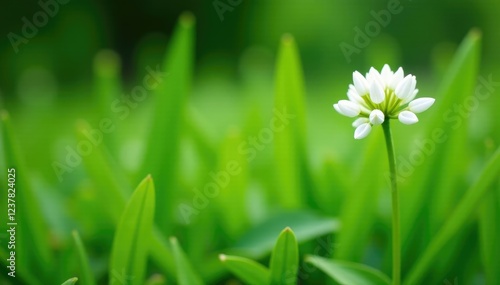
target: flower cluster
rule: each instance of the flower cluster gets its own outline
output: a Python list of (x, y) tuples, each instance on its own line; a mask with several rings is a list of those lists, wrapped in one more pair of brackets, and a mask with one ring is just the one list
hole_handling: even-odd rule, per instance
[(353, 84), (350, 84), (347, 94), (349, 100), (341, 100), (333, 106), (336, 111), (345, 116), (352, 117), (359, 117), (352, 124), (355, 129), (354, 136), (355, 139), (361, 139), (365, 137), (370, 133), (372, 126), (381, 124), (387, 119), (393, 119), (397, 118), (401, 123), (409, 125), (418, 122), (416, 114), (424, 111), (431, 107), (436, 99), (426, 97), (422, 98), (414, 99), (417, 93), (415, 76), (408, 74), (406, 77), (401, 67), (394, 73), (386, 63), (383, 67), (380, 73), (375, 68), (371, 67), (368, 73), (364, 76), (356, 70), (353, 74)]

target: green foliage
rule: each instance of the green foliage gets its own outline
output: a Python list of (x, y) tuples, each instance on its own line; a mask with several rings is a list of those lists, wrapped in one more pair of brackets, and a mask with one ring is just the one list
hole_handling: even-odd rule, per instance
[(274, 246), (271, 256), (269, 269), (252, 260), (243, 257), (222, 255), (219, 256), (220, 261), (234, 274), (240, 279), (246, 283), (250, 284), (286, 285), (296, 284), (297, 280), (297, 275), (299, 264), (299, 256), (297, 240), (294, 233), (290, 227), (286, 227), (280, 234)]
[(331, 260), (316, 256), (308, 256), (305, 261), (314, 265), (340, 284), (345, 285), (355, 284), (362, 285), (387, 285), (391, 284), (391, 280), (386, 275), (379, 271), (365, 265), (361, 264), (337, 260)]
[(82, 241), (77, 231), (73, 231), (72, 234), (78, 257), (80, 272), (81, 285), (95, 285), (95, 278), (93, 273), (91, 270), (90, 265), (87, 254)]
[(204, 283), (194, 270), (192, 266), (188, 260), (186, 256), (175, 237), (171, 237), (170, 242), (173, 252), (176, 264), (177, 270), (177, 281), (179, 285), (203, 285)]
[(146, 260), (150, 241), (151, 241), (155, 204), (155, 190), (152, 178), (148, 175), (139, 185), (133, 194), (122, 215), (115, 234), (112, 247), (109, 273), (110, 279), (110, 284), (117, 282), (123, 282), (124, 277), (126, 279), (130, 278), (132, 284), (143, 284), (146, 270)]
[(69, 279), (63, 283), (61, 284), (64, 285), (72, 285), (76, 284), (76, 283), (78, 280), (78, 278), (74, 277)]
[[(16, 168), (16, 241), (17, 281), (23, 284), (53, 284), (75, 275), (83, 285), (106, 284), (188, 285), (244, 283), (254, 285), (329, 284), (390, 284), (390, 196), (388, 184), (388, 167), (381, 128), (374, 127), (371, 135), (363, 141), (353, 141), (349, 124), (331, 110), (330, 104), (344, 93), (349, 81), (340, 67), (330, 66), (336, 75), (331, 84), (317, 84), (314, 72), (304, 74), (301, 59), (310, 47), (299, 38), (301, 54), (292, 35), (282, 36), (275, 60), (269, 51), (258, 49), (245, 51), (236, 77), (242, 81), (243, 88), (239, 89), (240, 81), (212, 75), (226, 72), (225, 61), (214, 55), (215, 63), (195, 60), (195, 18), (187, 12), (181, 16), (158, 67), (163, 74), (161, 81), (128, 117), (122, 120), (110, 107), (127, 86), (120, 75), (120, 58), (112, 51), (104, 51), (95, 56), (92, 86), (79, 92), (86, 96), (80, 105), (56, 99), (45, 109), (32, 108), (37, 102), (0, 102), (12, 111), (13, 123), (6, 111), (0, 111), (0, 191), (4, 202), (7, 169)], [(495, 82), (482, 90), (497, 96), (497, 76), (481, 76), (481, 33), (473, 29), (465, 38), (454, 55), (446, 53), (451, 63), (439, 58), (439, 70), (446, 70), (442, 82), (420, 70), (404, 69), (417, 75), (422, 96), (436, 97), (436, 103), (415, 126), (395, 126), (394, 137), (401, 190), (401, 216), (403, 251), (402, 277), (405, 284), (436, 284), (455, 276), (466, 285), (484, 279), (487, 285), (499, 283), (500, 159), (498, 117), (498, 96), (478, 100), (476, 92), (484, 77)], [(83, 164), (69, 167), (63, 180), (58, 182), (39, 168), (52, 163), (46, 157), (67, 158), (67, 145), (79, 149), (87, 141), (92, 150), (78, 156)], [(378, 62), (385, 58), (397, 59), (397, 43), (383, 39), (366, 56)], [(89, 139), (95, 130), (96, 115), (116, 122), (116, 131), (104, 134), (98, 143)], [(9, 249), (0, 246), (0, 263), (6, 269)], [(178, 211), (180, 205), (187, 205), (192, 212), (188, 222)], [(71, 137), (62, 125), (73, 125), (76, 120), (76, 136)], [(0, 213), (4, 218), (8, 206), (1, 202)], [(12, 284), (8, 277), (0, 276), (0, 284)], [(407, 162), (416, 157), (415, 151), (420, 152), (421, 162)], [(467, 109), (475, 97), (479, 102), (477, 107)], [(1, 219), (0, 230), (5, 233), (7, 224)], [(71, 278), (63, 284), (75, 284), (77, 278)], [(251, 99), (241, 99), (240, 93), (249, 95)], [(315, 254), (302, 260), (301, 254)], [(44, 118), (43, 113), (54, 115), (50, 119)], [(61, 126), (53, 131), (46, 126)]]

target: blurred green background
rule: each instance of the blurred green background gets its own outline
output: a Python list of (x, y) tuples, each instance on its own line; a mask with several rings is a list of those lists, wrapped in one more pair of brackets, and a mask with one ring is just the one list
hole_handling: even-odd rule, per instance
[[(106, 202), (96, 203), (103, 186), (83, 164), (58, 179), (52, 163), (64, 161), (67, 146), (77, 145), (76, 127), (82, 118), (95, 128), (101, 119), (110, 114), (109, 102), (141, 84), (148, 67), (163, 66), (166, 47), (171, 43), (180, 14), (190, 10), (196, 20), (192, 81), (186, 86), (186, 108), (180, 111), (179, 130), (167, 130), (157, 136), (169, 147), (172, 140), (180, 143), (169, 153), (177, 158), (158, 156), (157, 160), (174, 160), (162, 171), (175, 178), (160, 182), (158, 192), (176, 188), (168, 218), (156, 217), (164, 236), (176, 235), (195, 265), (206, 265), (200, 273), (211, 285), (237, 281), (217, 264), (216, 254), (234, 246), (258, 225), (267, 222), (286, 210), (304, 211), (332, 221), (365, 217), (359, 232), (362, 237), (351, 245), (363, 245), (350, 253), (347, 249), (337, 257), (371, 265), (389, 274), (390, 193), (384, 177), (387, 168), (380, 127), (365, 140), (354, 142), (350, 120), (335, 113), (332, 104), (345, 97), (354, 69), (364, 73), (372, 66), (380, 70), (386, 62), (395, 70), (399, 65), (418, 78), (419, 97), (433, 97), (454, 109), (453, 101), (444, 99), (444, 79), (459, 45), (473, 28), (481, 33), (480, 62), (461, 67), (470, 69), (475, 81), (476, 73), (495, 82), (500, 82), (500, 32), (500, 1), (440, 1), (400, 0), (401, 12), (391, 15), (387, 25), (368, 39), (368, 44), (347, 58), (340, 47), (344, 43), (355, 45), (357, 28), (365, 31), (367, 24), (392, 1), (345, 0), (205, 1), (72, 1), (58, 5), (58, 11), (30, 38), (13, 48), (12, 33), (23, 36), (23, 16), (33, 23), (33, 16), (43, 8), (35, 1), (2, 2), (0, 34), (4, 35), (0, 44), (0, 107), (9, 112), (27, 173), (48, 229), (50, 247), (58, 257), (58, 263), (71, 258), (70, 231), (78, 228), (87, 247), (99, 284), (103, 284), (115, 225), (104, 215)], [(245, 210), (228, 209), (244, 218), (234, 221), (220, 221), (232, 199), (215, 203), (187, 225), (177, 208), (178, 204), (191, 200), (193, 187), (202, 187), (211, 179), (209, 173), (222, 169), (235, 153), (224, 151), (256, 134), (270, 123), (276, 103), (275, 82), (277, 54), (283, 34), (293, 34), (301, 58), (305, 85), (303, 142), (308, 174), (297, 188), (310, 193), (310, 200), (288, 207), (284, 201), (288, 189), (279, 189), (281, 173), (275, 154), (279, 144), (269, 143), (245, 168), (245, 176), (236, 182), (244, 198)], [(419, 223), (405, 226), (416, 236), (408, 242), (403, 273), (407, 273), (422, 250), (453, 210), (454, 206), (477, 177), (500, 141), (499, 93), (497, 84), (488, 99), (463, 116), (462, 132), (439, 148), (448, 152), (438, 157), (447, 160), (432, 169), (425, 164), (414, 175), (426, 175), (419, 187), (426, 189), (425, 199), (416, 204), (427, 208), (412, 215)], [(128, 195), (150, 170), (142, 165), (156, 118), (155, 93), (152, 99), (141, 102), (122, 120), (116, 120), (116, 131), (105, 140), (115, 172)], [(444, 279), (459, 276), (460, 284), (487, 284), (478, 253), (478, 230), (475, 224), (462, 232), (463, 238), (456, 242), (435, 271), (426, 275), (427, 284), (441, 284)], [(434, 107), (419, 117), (421, 122), (413, 126), (394, 125), (397, 160), (407, 160), (417, 143), (442, 116)], [(359, 191), (361, 196), (371, 192), (363, 189), (374, 189), (372, 195), (360, 200), (373, 203), (364, 215), (359, 214), (366, 204), (358, 203), (353, 191)], [(70, 261), (53, 282), (59, 282), (65, 273), (78, 272)], [(317, 232), (314, 237), (330, 237), (332, 226), (328, 223), (327, 230)], [(452, 261), (458, 257), (472, 260), (457, 267)], [(402, 189), (418, 189), (409, 183), (419, 178), (403, 182)], [(317, 273), (309, 284), (320, 284), (323, 277)], [(168, 274), (151, 265), (148, 273)], [(472, 245), (463, 255), (457, 249), (464, 245)], [(472, 95), (476, 81), (470, 87), (462, 97)], [(370, 171), (365, 160), (378, 161)], [(175, 75), (176, 70), (167, 70), (166, 80)], [(446, 190), (433, 197), (431, 193), (437, 188)], [(303, 245), (305, 252), (315, 247), (312, 243)], [(265, 260), (266, 254), (247, 255)], [(493, 223), (500, 217), (497, 206)], [(293, 220), (285, 217), (278, 225)], [(202, 243), (198, 238), (201, 234), (207, 238)], [(350, 203), (358, 205), (350, 212)], [(446, 165), (454, 165), (448, 172)]]

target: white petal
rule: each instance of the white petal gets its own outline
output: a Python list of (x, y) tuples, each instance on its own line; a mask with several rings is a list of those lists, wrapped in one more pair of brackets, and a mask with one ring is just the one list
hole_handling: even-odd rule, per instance
[(412, 95), (416, 85), (416, 81), (414, 76), (410, 74), (409, 74), (399, 83), (395, 90), (396, 96), (401, 99), (403, 100), (407, 99), (410, 95)]
[(338, 104), (333, 104), (333, 107), (338, 113), (343, 115), (338, 106)]
[(402, 68), (400, 66), (397, 71), (393, 74), (392, 78), (391, 78), (388, 86), (392, 89), (395, 90), (399, 83), (403, 80), (404, 76), (404, 72)]
[(420, 113), (425, 111), (431, 107), (434, 104), (435, 100), (434, 98), (424, 97), (423, 98), (419, 98), (414, 100), (409, 103), (409, 110), (415, 113)]
[(358, 71), (355, 71), (353, 74), (353, 81), (355, 88), (360, 96), (363, 96), (368, 93), (368, 89), (369, 89), (367, 80)]
[(380, 73), (375, 68), (371, 67), (368, 73), (367, 72), (366, 78), (368, 82), (369, 85), (371, 85), (373, 81), (377, 81), (383, 86), (381, 87), (385, 87), (385, 82), (382, 77)]
[(371, 129), (371, 125), (368, 123), (364, 123), (357, 127), (354, 133), (354, 138), (356, 139), (360, 139), (364, 138), (370, 133)]
[(412, 94), (413, 95), (411, 95), (404, 100), (403, 100), (402, 104), (405, 104), (413, 100), (416, 96), (419, 90), (417, 89), (415, 89)]
[(370, 113), (369, 120), (371, 124), (375, 125), (379, 125), (383, 123), (385, 118), (384, 114), (381, 110), (375, 109)]
[(364, 102), (363, 98), (359, 95), (354, 86), (351, 84), (347, 93), (349, 100), (353, 102), (362, 104)]
[(417, 117), (413, 112), (409, 111), (402, 111), (398, 116), (399, 121), (404, 124), (409, 125), (414, 124), (418, 122), (418, 118)]
[(377, 104), (381, 103), (383, 102), (385, 98), (385, 94), (383, 86), (380, 84), (378, 80), (373, 80), (370, 87), (370, 95), (371, 101)]
[(369, 119), (364, 117), (362, 117), (357, 119), (352, 123), (352, 125), (355, 129), (356, 128), (360, 126), (361, 124), (368, 123), (369, 121)]
[(360, 106), (357, 104), (347, 100), (340, 100), (338, 103), (338, 108), (340, 113), (346, 116), (350, 117), (354, 117), (360, 114)]
[(388, 64), (385, 64), (382, 69), (381, 71), (381, 75), (383, 79), (387, 85), (389, 84), (391, 79), (392, 79), (393, 73)]

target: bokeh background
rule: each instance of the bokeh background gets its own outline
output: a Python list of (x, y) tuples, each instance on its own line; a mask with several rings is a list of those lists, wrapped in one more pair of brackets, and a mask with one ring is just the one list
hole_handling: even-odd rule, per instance
[[(31, 21), (41, 7), (36, 1), (2, 1), (0, 15), (0, 107), (9, 111), (24, 159), (56, 251), (72, 247), (67, 234), (77, 227), (87, 243), (95, 271), (101, 281), (106, 279), (106, 253), (113, 235), (112, 222), (96, 220), (99, 212), (85, 217), (96, 187), (82, 165), (59, 181), (51, 163), (64, 159), (66, 145), (76, 145), (75, 126), (81, 118), (95, 126), (102, 117), (100, 75), (109, 74), (116, 80), (107, 91), (117, 97), (128, 92), (145, 77), (147, 66), (154, 67), (161, 63), (179, 17), (184, 11), (190, 11), (196, 19), (194, 74), (187, 105), (187, 114), (198, 128), (207, 145), (198, 146), (189, 137), (180, 139), (177, 188), (188, 194), (178, 196), (178, 202), (190, 199), (189, 189), (206, 183), (209, 172), (219, 169), (220, 149), (232, 131), (255, 134), (273, 115), (275, 66), (281, 39), (284, 34), (292, 34), (299, 49), (305, 82), (306, 135), (308, 162), (312, 173), (316, 202), (305, 204), (292, 210), (310, 210), (323, 216), (336, 217), (349, 200), (343, 200), (349, 191), (357, 191), (361, 184), (385, 173), (385, 169), (354, 175), (361, 168), (366, 141), (354, 141), (349, 119), (342, 117), (331, 108), (333, 103), (344, 98), (354, 69), (364, 73), (372, 66), (379, 69), (387, 62), (395, 69), (400, 66), (417, 77), (419, 96), (439, 98), (438, 92), (445, 74), (460, 43), (473, 28), (481, 33), (479, 75), (500, 82), (500, 32), (500, 1), (458, 1), (400, 0), (401, 13), (391, 15), (390, 23), (374, 36), (369, 36), (369, 44), (347, 58), (340, 47), (342, 43), (354, 44), (357, 28), (365, 30), (367, 23), (374, 20), (372, 13), (387, 9), (389, 1), (346, 0), (204, 1), (68, 1), (25, 43), (19, 44), (17, 53), (10, 42), (9, 34), (22, 35), (23, 17)], [(500, 141), (499, 92), (494, 88), (493, 95), (466, 116), (468, 152), (451, 158), (446, 163), (463, 165), (459, 183), (470, 184)], [(153, 100), (147, 100), (132, 111), (126, 119), (118, 122), (111, 156), (132, 185), (138, 185), (137, 176), (146, 146), (145, 140), (152, 125)], [(272, 144), (262, 151), (251, 165), (245, 187), (248, 191), (248, 225), (257, 225), (281, 210), (281, 203), (266, 194), (274, 187)], [(212, 218), (201, 218), (196, 221), (198, 232), (178, 218), (171, 221), (175, 229), (167, 235), (178, 235), (196, 265), (203, 264), (207, 255), (213, 255), (232, 245), (244, 232), (230, 236), (213, 221), (219, 216), (214, 213)], [(390, 271), (384, 249), (387, 245), (390, 212), (388, 192), (380, 191), (380, 197), (375, 197), (377, 222), (372, 222), (370, 240), (360, 256), (353, 254), (355, 261), (366, 262)], [(436, 275), (428, 277), (433, 282), (458, 276), (467, 284), (485, 284), (478, 256), (473, 255), (472, 270), (466, 273), (452, 264), (444, 264)], [(419, 124), (410, 127), (394, 124), (396, 149), (402, 157), (407, 157), (422, 134)], [(202, 273), (214, 283), (232, 279), (215, 265)], [(444, 217), (454, 209), (450, 204), (458, 201), (466, 186), (445, 202)], [(477, 246), (477, 229), (472, 228), (457, 247), (471, 241)], [(328, 186), (336, 187), (345, 180), (348, 186), (339, 194), (328, 195)], [(434, 123), (424, 121), (438, 117), (431, 110), (419, 117), (426, 127)], [(215, 8), (220, 2), (231, 9), (222, 13)], [(413, 251), (409, 256), (406, 270), (419, 253)], [(206, 241), (200, 245), (196, 238), (200, 233), (206, 236)], [(432, 235), (431, 229), (424, 240), (415, 244), (424, 245)], [(388, 190), (382, 178), (376, 186)], [(437, 177), (448, 175), (444, 172), (429, 174)], [(446, 260), (451, 260), (458, 255), (450, 254)], [(385, 149), (380, 148), (384, 160)]]

